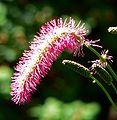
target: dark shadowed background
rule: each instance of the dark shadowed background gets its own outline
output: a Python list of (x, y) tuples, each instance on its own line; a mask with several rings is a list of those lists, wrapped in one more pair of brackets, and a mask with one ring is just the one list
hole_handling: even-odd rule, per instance
[[(112, 109), (109, 101), (106, 96), (97, 85), (92, 83), (92, 81), (81, 76), (68, 68), (61, 63), (63, 59), (70, 59), (78, 62), (88, 67), (91, 65), (86, 62), (97, 59), (97, 57), (88, 50), (84, 48), (85, 57), (75, 57), (71, 54), (66, 51), (63, 52), (53, 64), (51, 69), (46, 77), (42, 79), (41, 85), (37, 87), (37, 91), (32, 95), (31, 102), (25, 105), (19, 106), (12, 102), (10, 96), (10, 89), (11, 77), (13, 73), (13, 68), (16, 64), (21, 56), (23, 51), (28, 48), (29, 42), (31, 42), (41, 26), (42, 25), (52, 19), (61, 17), (64, 19), (68, 17), (74, 18), (77, 22), (81, 20), (86, 23), (86, 27), (89, 29), (89, 33), (86, 37), (91, 40), (100, 39), (99, 45), (103, 46), (105, 49), (109, 49), (109, 54), (113, 56), (114, 61), (112, 66), (116, 73), (117, 67), (116, 63), (117, 57), (116, 58), (117, 45), (117, 35), (110, 34), (107, 29), (111, 26), (117, 26), (117, 9), (116, 0), (59, 0), (0, 0), (0, 120), (117, 120), (117, 116)], [(108, 88), (112, 96), (115, 97), (113, 91)], [(101, 49), (95, 48), (100, 52), (101, 52)]]

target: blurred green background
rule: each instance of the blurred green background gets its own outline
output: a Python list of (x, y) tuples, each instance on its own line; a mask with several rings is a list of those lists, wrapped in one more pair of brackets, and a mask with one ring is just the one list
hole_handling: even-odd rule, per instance
[[(112, 109), (110, 103), (105, 95), (96, 84), (92, 84), (90, 80), (83, 77), (72, 71), (63, 65), (61, 63), (63, 59), (72, 59), (70, 60), (78, 61), (88, 67), (87, 61), (95, 60), (97, 56), (93, 55), (88, 49), (84, 48), (85, 57), (73, 57), (73, 55), (68, 53), (64, 51), (53, 64), (53, 65), (47, 76), (42, 80), (41, 84), (37, 88), (37, 90), (32, 96), (31, 102), (27, 104), (22, 106), (16, 105), (10, 100), (10, 87), (11, 77), (13, 73), (13, 66), (15, 66), (21, 56), (24, 49), (28, 49), (29, 42), (33, 40), (34, 35), (38, 32), (41, 25), (48, 21), (52, 19), (61, 17), (64, 18), (72, 16), (77, 22), (81, 20), (86, 23), (86, 26), (90, 31), (86, 38), (94, 40), (97, 39), (101, 39), (100, 43), (105, 49), (109, 49), (109, 53), (114, 57), (114, 61), (112, 65), (116, 73), (117, 67), (116, 63), (117, 57), (116, 58), (117, 45), (117, 35), (113, 35), (107, 32), (108, 27), (117, 25), (117, 11), (116, 0), (59, 0), (0, 0), (0, 120), (49, 120), (117, 120), (117, 116)], [(114, 97), (112, 89), (109, 90)], [(101, 50), (97, 48), (100, 53)]]

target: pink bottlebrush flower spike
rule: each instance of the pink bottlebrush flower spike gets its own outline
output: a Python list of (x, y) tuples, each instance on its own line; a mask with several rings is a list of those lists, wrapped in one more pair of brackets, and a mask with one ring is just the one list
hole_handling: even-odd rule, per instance
[(67, 18), (64, 22), (61, 17), (60, 19), (55, 20), (55, 19), (42, 26), (40, 32), (35, 37), (33, 42), (32, 42), (29, 47), (31, 49), (27, 51), (24, 51), (23, 55), (19, 61), (19, 62), (15, 68), (15, 71), (13, 77), (12, 76), (11, 91), (12, 101), (13, 101), (17, 104), (23, 104), (28, 101), (30, 100), (31, 94), (32, 93), (36, 90), (36, 87), (39, 83), (40, 85), (41, 77), (45, 77), (51, 66), (53, 61), (56, 60), (57, 57), (65, 48), (73, 52), (77, 51), (78, 56), (79, 55), (82, 55), (82, 47), (86, 39), (84, 37), (87, 33), (88, 32), (84, 26), (84, 24), (81, 25), (80, 21), (77, 26), (75, 22), (71, 17), (68, 21)]

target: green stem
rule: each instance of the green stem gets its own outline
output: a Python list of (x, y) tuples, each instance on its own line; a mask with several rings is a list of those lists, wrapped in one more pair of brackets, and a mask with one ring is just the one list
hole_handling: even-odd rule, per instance
[(111, 82), (111, 85), (114, 90), (116, 93), (117, 95), (117, 90), (114, 84)]
[[(92, 47), (91, 46), (84, 43), (84, 45), (88, 48), (102, 60), (102, 61), (107, 62), (106, 59), (102, 58), (102, 56)], [(111, 73), (117, 82), (117, 76), (109, 64), (107, 64), (107, 67), (108, 69)]]
[(108, 69), (111, 73), (117, 82), (117, 76), (115, 72), (113, 70), (109, 64), (107, 64), (107, 67)]
[(90, 46), (92, 45), (87, 46), (85, 43), (84, 45), (89, 49), (97, 56), (102, 60), (104, 61), (106, 59), (103, 59), (99, 53), (92, 47)]
[(91, 75), (91, 77), (95, 82), (96, 80), (96, 82), (104, 92), (108, 98), (116, 112), (117, 112), (117, 108), (113, 100), (107, 91), (104, 87), (96, 78)]

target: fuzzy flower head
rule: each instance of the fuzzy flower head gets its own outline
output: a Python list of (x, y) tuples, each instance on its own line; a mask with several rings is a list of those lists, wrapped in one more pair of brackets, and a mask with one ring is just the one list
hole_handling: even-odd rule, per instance
[(108, 62), (113, 62), (112, 57), (113, 59), (113, 56), (109, 56), (108, 54), (109, 50), (103, 50), (101, 53), (101, 57), (104, 59), (110, 61)]
[(86, 40), (84, 36), (86, 35), (88, 31), (86, 29), (83, 23), (82, 25), (80, 21), (77, 25), (75, 22), (71, 17), (67, 20), (66, 18), (64, 22), (61, 17), (60, 19), (55, 19), (47, 23), (43, 26), (40, 28), (40, 32), (36, 35), (35, 36), (33, 42), (32, 41), (29, 47), (30, 49), (26, 51), (24, 51), (23, 55), (20, 59), (17, 65), (16, 65), (14, 74), (12, 78), (11, 89), (11, 93), (12, 101), (13, 101), (17, 104), (23, 104), (28, 101), (30, 100), (31, 94), (32, 93), (36, 90), (36, 86), (41, 83), (41, 78), (46, 76), (47, 72), (49, 71), (52, 64), (55, 59), (56, 61), (57, 56), (65, 49), (72, 51), (76, 56), (76, 54), (81, 55), (83, 54), (82, 49), (83, 45)]
[(107, 55), (108, 51), (109, 50), (103, 50), (101, 53), (101, 55), (102, 59), (98, 59), (94, 61), (91, 61), (92, 64), (91, 69), (94, 70), (96, 66), (99, 66), (103, 68), (106, 68), (108, 63), (107, 62), (106, 60), (110, 61), (108, 62), (113, 62), (112, 58), (114, 57)]

